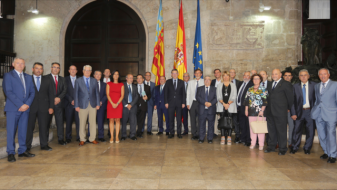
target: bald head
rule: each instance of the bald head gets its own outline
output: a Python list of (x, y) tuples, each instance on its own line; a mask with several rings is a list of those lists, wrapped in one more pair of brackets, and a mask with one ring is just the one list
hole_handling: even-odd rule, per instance
[(278, 81), (282, 76), (282, 74), (280, 70), (281, 69), (274, 69), (272, 72), (272, 78), (274, 81)]
[(132, 74), (128, 74), (126, 77), (127, 82), (128, 84), (132, 84), (133, 82), (133, 75)]
[(251, 73), (248, 71), (246, 71), (243, 76), (243, 78), (244, 82), (248, 82), (250, 79)]

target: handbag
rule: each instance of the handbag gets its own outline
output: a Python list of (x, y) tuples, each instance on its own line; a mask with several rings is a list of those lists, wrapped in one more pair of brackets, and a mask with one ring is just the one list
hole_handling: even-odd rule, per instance
[(232, 129), (232, 116), (231, 118), (229, 114), (229, 116), (225, 116), (225, 114), (221, 114), (221, 116), (219, 120), (218, 121), (218, 128), (219, 130), (224, 129), (228, 130)]
[[(264, 133), (268, 133), (267, 122), (267, 121), (260, 120), (260, 122), (257, 118), (257, 121), (254, 121), (250, 122), (250, 125), (252, 129), (253, 133), (257, 134)], [(260, 117), (259, 115), (258, 118)]]

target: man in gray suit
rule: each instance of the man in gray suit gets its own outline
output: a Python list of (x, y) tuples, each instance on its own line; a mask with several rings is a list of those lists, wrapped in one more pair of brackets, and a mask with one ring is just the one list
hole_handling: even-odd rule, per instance
[(83, 68), (83, 72), (84, 76), (76, 79), (75, 86), (75, 95), (74, 99), (75, 109), (79, 114), (80, 128), (79, 127), (80, 144), (78, 145), (83, 146), (86, 141), (86, 135), (85, 128), (87, 119), (90, 127), (90, 133), (89, 142), (95, 144), (99, 143), (95, 140), (96, 136), (96, 117), (97, 111), (100, 107), (100, 99), (98, 87), (97, 80), (91, 77), (90, 76), (92, 72), (92, 67), (89, 65), (85, 65)]
[(127, 82), (124, 83), (124, 97), (122, 101), (123, 105), (122, 126), (122, 136), (121, 141), (126, 140), (127, 134), (126, 127), (128, 119), (129, 120), (130, 126), (130, 133), (129, 137), (133, 140), (137, 140), (136, 135), (137, 115), (137, 111), (138, 93), (137, 86), (133, 84), (133, 75), (129, 73), (126, 77)]
[(321, 68), (318, 73), (321, 83), (315, 84), (315, 92), (316, 100), (314, 106), (311, 111), (311, 118), (315, 120), (320, 144), (324, 152), (324, 154), (319, 158), (323, 159), (327, 159), (328, 157), (327, 163), (335, 163), (337, 154), (336, 138), (337, 108), (337, 82), (332, 81), (329, 79), (330, 75), (329, 70), (325, 68)]
[(191, 128), (192, 140), (198, 140), (199, 138), (199, 125), (197, 121), (199, 105), (196, 99), (197, 91), (198, 87), (200, 87), (204, 85), (204, 81), (205, 80), (201, 79), (202, 73), (203, 72), (199, 69), (194, 70), (195, 80), (190, 81), (188, 85), (189, 85), (187, 89), (186, 102), (187, 107), (189, 110), (190, 114)]

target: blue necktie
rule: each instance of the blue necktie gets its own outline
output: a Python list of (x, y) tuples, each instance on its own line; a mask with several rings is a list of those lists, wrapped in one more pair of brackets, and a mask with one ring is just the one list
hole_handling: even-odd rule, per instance
[(199, 86), (198, 87), (198, 82), (197, 80), (197, 85), (195, 91), (195, 100), (196, 98), (197, 93), (197, 89)]
[(304, 84), (302, 89), (303, 97), (303, 105), (307, 104), (306, 103), (306, 87), (305, 89), (306, 84)]
[(132, 94), (131, 90), (130, 85), (128, 85), (129, 95), (129, 103), (132, 102)]
[(277, 82), (274, 82), (274, 84), (272, 90), (274, 90), (275, 86), (276, 88)]
[(36, 77), (36, 84), (38, 92), (40, 88), (40, 79), (39, 81), (40, 77)]
[(163, 86), (161, 84), (160, 90), (160, 94), (162, 94)]
[(86, 82), (87, 90), (90, 91), (89, 82), (89, 78), (86, 78)]
[(140, 84), (139, 87), (139, 94), (142, 95), (142, 89)]
[(206, 87), (206, 91), (205, 98), (206, 102), (208, 102), (208, 87)]

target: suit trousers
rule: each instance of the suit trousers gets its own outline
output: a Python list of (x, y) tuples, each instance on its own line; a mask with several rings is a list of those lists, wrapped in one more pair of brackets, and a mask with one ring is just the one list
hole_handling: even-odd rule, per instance
[(137, 118), (137, 107), (132, 107), (130, 111), (127, 107), (123, 107), (122, 124), (122, 137), (127, 137), (127, 131), (126, 129), (128, 120), (130, 124), (130, 138), (135, 136), (136, 132)]
[(301, 143), (302, 135), (302, 126), (304, 123), (305, 121), (306, 131), (306, 141), (304, 147), (303, 145), (303, 149), (308, 150), (310, 150), (312, 147), (314, 137), (315, 127), (314, 125), (314, 121), (315, 120), (311, 119), (310, 113), (311, 115), (311, 110), (309, 109), (307, 110), (303, 110), (302, 117), (301, 119), (298, 119), (294, 121), (294, 129), (292, 135), (292, 142), (293, 150), (298, 150)]
[(267, 119), (264, 117), (260, 118), (257, 116), (250, 116), (248, 117), (249, 119), (250, 132), (251, 142), (251, 146), (255, 146), (257, 141), (257, 137), (258, 138), (258, 142), (260, 147), (263, 147), (264, 146), (265, 134), (263, 133), (254, 133), (251, 127), (250, 123), (254, 121), (264, 121)]
[(104, 127), (105, 115), (107, 108), (107, 106), (102, 105), (98, 111), (97, 109), (97, 116), (98, 132), (98, 138), (104, 138)]
[(76, 130), (76, 140), (79, 139), (79, 117), (78, 113), (72, 105), (71, 106), (67, 106), (65, 110), (66, 124), (66, 139), (72, 139), (72, 128), (73, 120), (75, 120)]
[(18, 131), (18, 141), (19, 143), (18, 154), (21, 154), (25, 152), (27, 148), (26, 147), (27, 126), (28, 121), (29, 113), (28, 111), (23, 112), (15, 111), (7, 111), (6, 114), (6, 119), (7, 125), (6, 123), (7, 137), (7, 153), (10, 154), (15, 154), (15, 141), (16, 131)]
[(271, 116), (267, 116), (268, 137), (268, 148), (274, 151), (277, 144), (278, 142), (279, 146), (279, 150), (282, 151), (286, 151), (288, 150), (287, 145), (287, 116), (281, 117), (283, 116), (275, 116), (269, 115)]
[(199, 136), (199, 129), (198, 116), (199, 118), (198, 114), (199, 104), (197, 101), (193, 101), (192, 106), (191, 106), (189, 111), (190, 113), (191, 128), (191, 132), (192, 136)]
[(50, 124), (50, 119), (51, 115), (47, 112), (38, 111), (36, 112), (30, 112), (29, 114), (27, 130), (26, 143), (27, 148), (30, 149), (32, 148), (33, 134), (35, 128), (36, 118), (37, 116), (38, 120), (39, 132), (40, 143), (40, 147), (44, 147), (48, 145), (48, 141)]
[(238, 119), (238, 114), (236, 113), (232, 113), (233, 122), (235, 135), (236, 137), (240, 138), (240, 127)]
[(144, 124), (146, 116), (146, 112), (148, 111), (144, 110), (141, 110), (143, 109), (138, 108), (137, 113), (137, 126), (138, 124), (137, 133), (138, 135), (142, 134), (142, 131)]
[(90, 133), (89, 141), (91, 142), (95, 140), (96, 136), (96, 117), (97, 111), (95, 106), (94, 108), (90, 105), (90, 101), (86, 109), (80, 109), (79, 114), (80, 127), (79, 131), (80, 137), (80, 141), (86, 141), (86, 128), (85, 130), (87, 119), (88, 121), (88, 122)]
[(317, 120), (316, 118), (316, 123), (318, 135), (320, 143), (321, 146), (325, 154), (326, 154), (330, 157), (336, 158), (337, 156), (336, 136), (336, 122), (334, 121), (325, 121), (320, 115)]
[[(181, 128), (182, 110), (182, 104), (175, 105), (173, 102), (171, 105), (170, 103), (168, 108), (169, 118), (169, 125), (170, 134), (174, 135), (175, 133), (174, 121), (175, 119), (176, 118), (177, 124), (177, 134), (181, 134)], [(176, 117), (174, 116), (176, 115)]]
[[(152, 130), (152, 122), (153, 114), (154, 106), (152, 106), (148, 105), (148, 108), (145, 114), (145, 118), (146, 116), (147, 113), (147, 132), (151, 132)], [(142, 129), (142, 133), (144, 131), (145, 127), (145, 119), (144, 120)]]
[(166, 127), (166, 128), (165, 132), (169, 132), (169, 121), (168, 110), (163, 106), (159, 106), (161, 107), (157, 107), (158, 123), (159, 132), (164, 132), (163, 123), (163, 114), (165, 115)]
[(186, 105), (182, 110), (183, 123), (184, 127), (184, 132), (187, 132), (187, 134), (189, 130), (188, 127), (188, 110)]
[(288, 113), (288, 119), (287, 117), (288, 121), (288, 145), (293, 145), (292, 140), (294, 128), (294, 121), (291, 117), (291, 115), (289, 111)]
[[(63, 107), (55, 107), (54, 110), (55, 119), (57, 130), (58, 141), (59, 140), (64, 140), (64, 128), (63, 111)], [(62, 102), (58, 103), (61, 104), (61, 103)]]
[(240, 126), (240, 130), (241, 132), (240, 136), (240, 140), (245, 143), (251, 143), (250, 135), (250, 131), (248, 118), (245, 114), (244, 112), (240, 111), (238, 114)]
[(214, 127), (215, 115), (213, 114), (208, 114), (209, 110), (207, 109), (206, 108), (203, 114), (199, 116), (199, 120), (200, 130), (198, 136), (199, 136), (199, 140), (204, 140), (206, 132), (206, 119), (208, 122), (208, 127), (207, 136), (207, 140), (213, 140), (214, 132)]

